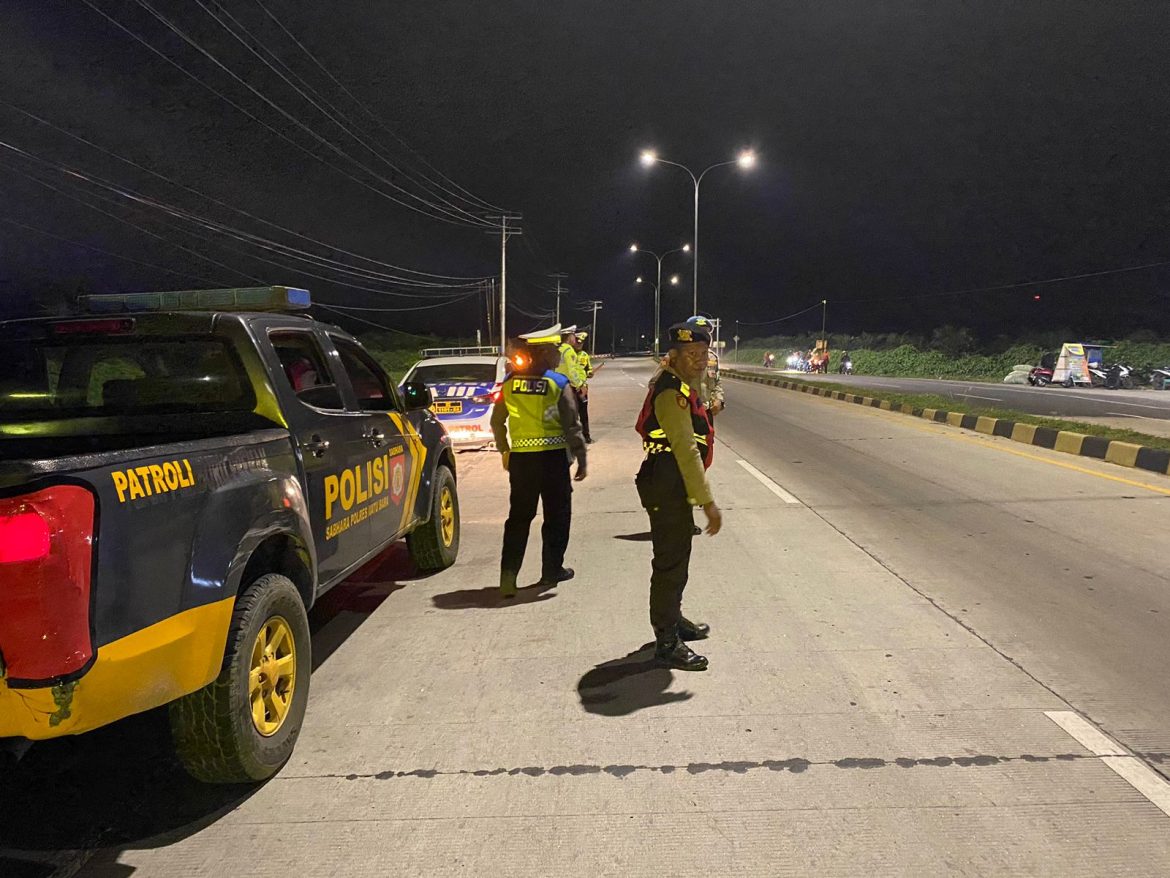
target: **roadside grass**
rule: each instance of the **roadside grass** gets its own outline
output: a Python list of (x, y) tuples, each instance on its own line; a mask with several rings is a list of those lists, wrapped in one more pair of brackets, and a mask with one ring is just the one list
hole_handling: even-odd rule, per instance
[(807, 381), (787, 376), (778, 376), (783, 380), (803, 385), (885, 400), (896, 406), (908, 405), (916, 409), (936, 409), (944, 411), (958, 411), (968, 414), (1001, 419), (1064, 431), (1073, 432), (1170, 451), (1170, 437), (1155, 436), (1132, 430), (1032, 414), (1007, 409), (966, 404), (957, 399), (934, 394), (907, 393), (891, 391), (871, 392), (866, 388), (832, 382)]

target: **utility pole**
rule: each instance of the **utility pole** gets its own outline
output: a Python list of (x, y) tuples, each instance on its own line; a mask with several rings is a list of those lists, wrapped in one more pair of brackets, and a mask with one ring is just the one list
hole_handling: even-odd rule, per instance
[(484, 286), (486, 297), (487, 329), (487, 336), (490, 340), (493, 336), (492, 328), (493, 324), (494, 298), (495, 285), (494, 278), (488, 280)]
[[(500, 215), (500, 288), (499, 311), (500, 337), (500, 356), (507, 356), (506, 304), (506, 254), (507, 242), (510, 236), (522, 234), (519, 225), (521, 218), (520, 214)], [(495, 234), (494, 230), (491, 234)]]
[(556, 280), (556, 321), (559, 325), (561, 321), (561, 300), (562, 292), (568, 292), (568, 289), (562, 290), (562, 280), (568, 277), (563, 273), (553, 273), (549, 276)]
[(586, 310), (592, 309), (592, 322), (590, 336), (590, 353), (592, 357), (596, 352), (596, 337), (597, 315), (598, 311), (603, 309), (603, 303), (599, 300), (591, 300), (584, 305)]
[(822, 327), (821, 338), (824, 339), (825, 337), (827, 318), (827, 300), (822, 299)]

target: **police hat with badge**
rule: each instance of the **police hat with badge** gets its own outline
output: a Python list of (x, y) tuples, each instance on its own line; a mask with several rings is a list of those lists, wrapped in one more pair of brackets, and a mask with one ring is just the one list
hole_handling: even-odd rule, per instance
[(700, 343), (710, 345), (712, 338), (709, 323), (703, 318), (699, 318), (703, 323), (693, 322), (695, 318), (686, 322), (672, 325), (667, 332), (667, 339), (670, 347), (674, 348), (687, 344)]

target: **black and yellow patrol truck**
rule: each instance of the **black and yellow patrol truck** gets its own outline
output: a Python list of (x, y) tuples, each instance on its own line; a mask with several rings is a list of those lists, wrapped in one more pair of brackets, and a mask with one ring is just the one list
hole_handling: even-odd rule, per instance
[(460, 531), (454, 457), (445, 430), (430, 412), (430, 392), (421, 384), (398, 390), (354, 337), (299, 313), (311, 305), (307, 291), (278, 287), (82, 297), (84, 316), (0, 323), (0, 737), (36, 740), (81, 733), (167, 703), (176, 750), (192, 775), (208, 782), (255, 782), (276, 773), (292, 752), (306, 710), (311, 662), (307, 611), (322, 593), (404, 535), (417, 566), (437, 570), (456, 561)]

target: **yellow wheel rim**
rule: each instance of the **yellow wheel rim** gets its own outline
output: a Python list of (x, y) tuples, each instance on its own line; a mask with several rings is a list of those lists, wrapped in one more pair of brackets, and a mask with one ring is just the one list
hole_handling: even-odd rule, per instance
[(257, 636), (253, 646), (249, 679), (249, 694), (252, 720), (258, 732), (265, 737), (274, 735), (282, 726), (290, 710), (295, 691), (296, 675), (296, 651), (294, 635), (288, 623), (282, 616), (273, 616), (266, 621)]
[(440, 517), (441, 535), (444, 546), (449, 548), (453, 544), (456, 528), (455, 508), (453, 495), (449, 488), (443, 487), (440, 499)]

